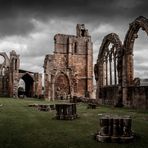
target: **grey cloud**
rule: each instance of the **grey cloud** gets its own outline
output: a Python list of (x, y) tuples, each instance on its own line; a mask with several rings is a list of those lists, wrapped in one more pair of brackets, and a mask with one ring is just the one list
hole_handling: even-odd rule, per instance
[[(140, 56), (134, 55), (134, 59), (135, 63), (134, 61), (135, 65), (139, 64), (137, 65), (142, 65), (143, 63), (148, 62), (147, 57), (141, 56), (143, 55)], [(146, 54), (146, 56), (147, 56), (147, 55)]]
[(135, 70), (138, 71), (145, 72), (143, 71), (148, 71), (148, 66), (147, 65), (143, 65), (142, 64), (138, 65), (135, 65)]
[[(148, 2), (145, 0), (141, 2), (137, 2), (137, 0), (132, 0), (132, 2), (129, 2), (129, 0), (124, 0), (124, 2), (120, 0), (109, 0), (111, 1), (105, 0), (64, 0), (60, 1), (50, 0), (42, 0), (44, 1), (36, 0), (4, 0), (0, 1), (0, 17), (3, 22), (4, 22), (2, 27), (0, 28), (4, 28), (4, 31), (1, 29), (2, 34), (9, 34), (9, 30), (6, 33), (7, 27), (10, 31), (10, 35), (16, 31), (17, 34), (22, 34), (27, 33), (32, 30), (34, 26), (29, 22), (31, 18), (35, 18), (42, 21), (46, 21), (53, 18), (61, 18), (66, 21), (66, 20), (70, 20), (81, 21), (84, 23), (90, 23), (97, 24), (101, 22), (109, 23), (114, 22), (112, 23), (123, 24), (121, 23), (127, 20), (128, 21), (131, 17), (132, 19), (142, 14), (147, 15), (147, 10), (146, 5)], [(7, 23), (7, 19), (11, 20), (11, 23)], [(24, 18), (24, 16), (26, 18), (24, 23), (23, 19)], [(12, 31), (11, 30), (14, 30), (14, 32)]]
[(31, 32), (34, 28), (34, 26), (30, 21), (29, 19), (20, 18), (10, 19), (6, 19), (8, 18), (0, 20), (0, 37), (3, 37), (11, 35), (19, 35), (24, 36)]
[[(27, 46), (27, 50), (24, 50), (24, 52), (20, 52), (21, 54), (21, 61), (24, 68), (33, 66), (33, 64), (39, 66), (37, 67), (34, 66), (34, 69), (39, 69), (43, 63), (43, 58), (45, 54), (52, 53), (53, 49), (53, 37), (55, 33), (75, 34), (75, 25), (78, 23), (85, 23), (88, 29), (93, 41), (94, 45), (94, 60), (96, 60), (102, 40), (104, 36), (112, 32), (117, 33), (123, 41), (127, 31), (130, 23), (137, 17), (140, 15), (148, 16), (148, 9), (147, 11), (148, 1), (146, 0), (109, 0), (58, 0), (8, 0), (0, 0), (0, 37), (4, 39), (11, 36), (13, 40), (11, 41), (18, 44), (23, 44)], [(137, 48), (143, 48), (143, 45), (146, 45), (146, 43), (140, 35), (141, 40), (135, 42), (138, 47), (135, 47), (134, 51), (138, 51)], [(96, 30), (101, 26), (106, 25), (111, 26), (111, 28), (106, 27), (106, 29)], [(141, 60), (141, 63), (146, 61), (141, 59), (142, 55), (139, 55), (139, 57), (135, 57), (135, 61)], [(44, 25), (43, 26), (39, 26), (31, 20), (36, 20)], [(30, 66), (30, 62), (33, 57), (35, 62)], [(32, 33), (35, 37), (31, 38)], [(37, 38), (35, 34), (38, 34), (38, 38)], [(15, 39), (14, 36), (18, 36)], [(19, 35), (21, 37), (19, 40)], [(139, 69), (139, 67), (136, 68)]]

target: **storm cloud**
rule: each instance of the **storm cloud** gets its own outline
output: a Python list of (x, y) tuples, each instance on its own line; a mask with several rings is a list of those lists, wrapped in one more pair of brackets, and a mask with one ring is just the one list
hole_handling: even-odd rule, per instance
[[(0, 50), (8, 52), (15, 49), (18, 54), (20, 54), (21, 62), (21, 68), (37, 72), (43, 72), (43, 64), (45, 55), (53, 52), (54, 47), (54, 43), (53, 39), (54, 35), (58, 33), (71, 34), (76, 34), (75, 26), (79, 23), (84, 23), (88, 29), (89, 33), (92, 37), (93, 44), (94, 48), (94, 64), (98, 54), (101, 43), (104, 36), (112, 32), (114, 32), (118, 34), (122, 41), (124, 41), (124, 38), (127, 31), (130, 23), (139, 16), (144, 15), (142, 16), (148, 17), (148, 9), (147, 11), (148, 1), (146, 0), (81, 0), (41, 0), (0, 0)], [(144, 56), (148, 53), (146, 49), (147, 45), (147, 36), (141, 34), (135, 43), (134, 50), (134, 56), (135, 70), (141, 76), (146, 76), (144, 71), (148, 71), (148, 67), (144, 66), (143, 68), (140, 64), (147, 65), (148, 61), (146, 56)], [(140, 48), (140, 54), (138, 53)], [(143, 74), (140, 73), (142, 71)]]

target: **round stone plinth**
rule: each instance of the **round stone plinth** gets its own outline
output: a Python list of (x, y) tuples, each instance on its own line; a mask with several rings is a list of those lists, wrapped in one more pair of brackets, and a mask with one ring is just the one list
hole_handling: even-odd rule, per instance
[(120, 142), (120, 138), (118, 137), (111, 136), (111, 142), (116, 143)]
[(120, 141), (124, 143), (128, 143), (133, 141), (134, 137), (135, 136), (132, 136), (128, 137), (120, 137)]
[(102, 142), (110, 142), (110, 136), (103, 136), (98, 134), (97, 136), (96, 134), (96, 137), (97, 141)]

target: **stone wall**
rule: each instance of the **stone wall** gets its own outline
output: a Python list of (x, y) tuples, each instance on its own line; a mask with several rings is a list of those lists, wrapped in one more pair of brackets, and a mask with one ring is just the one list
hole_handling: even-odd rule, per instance
[(34, 93), (35, 91), (34, 96), (41, 97), (42, 93), (42, 74), (38, 73), (35, 73), (34, 76)]
[(109, 87), (105, 87), (101, 88), (99, 96), (100, 96), (99, 103), (107, 105), (115, 105), (116, 103), (118, 92), (118, 87), (116, 86), (107, 86)]
[(134, 108), (148, 109), (148, 86), (140, 86), (136, 87), (134, 86), (132, 87), (128, 87), (127, 92), (128, 97), (127, 102), (127, 106)]
[[(148, 86), (132, 86), (127, 88), (127, 98), (128, 98), (126, 102), (126, 106), (131, 108), (148, 109)], [(98, 100), (100, 104), (111, 105), (116, 105), (116, 104), (118, 100), (118, 87), (116, 86), (108, 86), (110, 87), (105, 87), (101, 88), (99, 96), (100, 96), (99, 100)]]

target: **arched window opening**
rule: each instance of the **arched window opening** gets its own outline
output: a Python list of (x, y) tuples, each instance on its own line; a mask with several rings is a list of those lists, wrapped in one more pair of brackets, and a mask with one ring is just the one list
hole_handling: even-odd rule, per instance
[(106, 47), (106, 48), (103, 59), (103, 66), (104, 76), (103, 85), (106, 86), (113, 85), (117, 85), (118, 83), (117, 68), (117, 54), (116, 49), (113, 43), (109, 43), (108, 47)]
[(19, 82), (19, 87), (22, 87), (25, 91), (25, 81), (22, 79), (20, 79)]
[(15, 59), (15, 64), (14, 67), (15, 65), (15, 70), (17, 70), (17, 59)]
[(5, 74), (5, 67), (3, 67), (2, 70), (1, 74), (2, 72), (2, 76), (6, 75)]
[(74, 54), (77, 54), (77, 43), (75, 41), (74, 46)]
[(134, 69), (134, 78), (139, 78), (145, 80), (143, 79), (148, 79), (148, 56), (147, 58), (148, 53), (148, 49), (147, 36), (146, 32), (145, 32), (140, 28), (139, 32), (138, 33), (138, 37), (135, 41), (133, 53), (133, 59), (134, 59), (133, 63), (134, 67), (133, 65)]
[(0, 64), (3, 64), (4, 60), (5, 60), (3, 56), (1, 54), (0, 57)]
[[(34, 81), (30, 74), (29, 74), (28, 73), (24, 74), (24, 76), (22, 78), (23, 81), (24, 81), (24, 83), (23, 82), (21, 82), (24, 85), (24, 88), (25, 88), (25, 95), (26, 95), (26, 97), (33, 97), (33, 83), (34, 83)], [(24, 83), (26, 83), (24, 84)]]
[(85, 35), (85, 30), (83, 29), (81, 29), (81, 36), (84, 37)]

